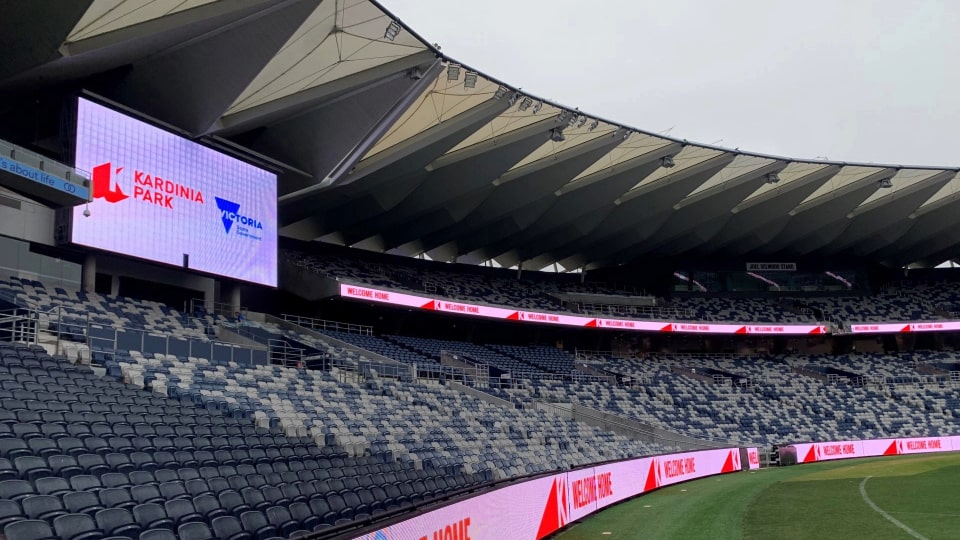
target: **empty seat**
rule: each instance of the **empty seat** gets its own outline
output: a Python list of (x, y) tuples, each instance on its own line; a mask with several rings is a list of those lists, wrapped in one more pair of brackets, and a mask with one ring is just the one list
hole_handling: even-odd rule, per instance
[(293, 532), (299, 529), (299, 522), (293, 518), (291, 514), (287, 508), (280, 506), (275, 506), (267, 509), (266, 514), (269, 523), (276, 528), (278, 534), (285, 538), (290, 536)]
[(142, 532), (139, 537), (139, 540), (176, 540), (176, 537), (172, 531), (167, 529), (153, 529)]
[(143, 530), (152, 529), (168, 529), (172, 530), (174, 525), (172, 520), (167, 516), (163, 507), (154, 503), (148, 503), (135, 506), (132, 513), (136, 522)]
[(63, 496), (63, 502), (66, 509), (70, 512), (76, 514), (83, 513), (92, 516), (98, 511), (104, 508), (100, 502), (96, 494), (92, 492), (72, 492)]
[(100, 530), (107, 536), (121, 536), (131, 538), (137, 538), (141, 532), (141, 527), (135, 521), (130, 511), (122, 508), (109, 508), (95, 513), (95, 521)]
[(119, 487), (115, 488), (109, 488), (101, 490), (98, 494), (99, 499), (102, 505), (106, 508), (122, 508), (132, 510), (138, 503), (132, 497), (127, 488)]
[(54, 496), (48, 495), (39, 495), (25, 498), (22, 502), (23, 512), (29, 519), (41, 519), (49, 522), (60, 515), (64, 515), (68, 513), (60, 499)]
[(175, 528), (187, 523), (192, 522), (203, 522), (203, 516), (197, 512), (191, 501), (184, 499), (177, 499), (168, 501), (164, 504), (164, 508), (169, 518), (174, 521)]
[(213, 537), (211, 532), (205, 523), (191, 522), (180, 526), (177, 531), (177, 535), (180, 540), (211, 540)]
[(4, 528), (4, 535), (7, 540), (57, 540), (57, 536), (46, 521), (38, 520), (24, 520), (8, 524)]
[(221, 540), (252, 540), (252, 535), (244, 530), (240, 521), (236, 518), (232, 516), (222, 516), (211, 521), (214, 535)]
[(277, 536), (277, 529), (269, 523), (266, 517), (262, 512), (256, 511), (248, 511), (241, 514), (240, 519), (244, 529), (253, 536), (254, 540), (265, 540)]
[(84, 514), (75, 514), (68, 514), (55, 518), (53, 522), (55, 532), (61, 540), (100, 540), (104, 535), (97, 526), (94, 520), (91, 516)]

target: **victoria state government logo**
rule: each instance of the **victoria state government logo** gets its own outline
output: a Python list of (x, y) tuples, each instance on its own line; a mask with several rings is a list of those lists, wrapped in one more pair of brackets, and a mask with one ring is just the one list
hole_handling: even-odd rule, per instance
[(240, 205), (241, 204), (218, 197), (214, 197), (220, 213), (220, 217), (226, 234), (230, 235), (232, 230), (235, 235), (257, 240), (261, 240), (263, 227), (259, 219), (247, 216), (240, 213)]

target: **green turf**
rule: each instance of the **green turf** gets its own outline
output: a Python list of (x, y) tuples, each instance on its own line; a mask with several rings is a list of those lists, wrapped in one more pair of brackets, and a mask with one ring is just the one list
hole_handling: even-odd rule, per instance
[(960, 455), (946, 454), (887, 458), (815, 464), (732, 474), (669, 487), (611, 508), (574, 525), (558, 535), (557, 540), (603, 539), (614, 538), (699, 539), (745, 538), (750, 539), (866, 538), (875, 539), (912, 538), (869, 507), (860, 495), (860, 485), (867, 476), (871, 476), (865, 487), (868, 495), (876, 505), (927, 539), (960, 538)]

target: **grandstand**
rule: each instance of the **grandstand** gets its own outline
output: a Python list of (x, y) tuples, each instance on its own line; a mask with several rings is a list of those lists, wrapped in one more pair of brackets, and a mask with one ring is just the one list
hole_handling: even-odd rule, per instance
[(792, 159), (699, 144), (625, 126), (522, 91), (447, 56), (374, 1), (273, 0), (136, 3), (93, 0), (45, 9), (42, 1), (5, 6), (12, 44), (0, 58), (0, 446), (0, 529), (7, 540), (235, 540), (368, 538), (391, 527), (419, 539), (439, 529), (404, 529), (417, 519), (464, 507), (507, 490), (540, 489), (516, 521), (539, 523), (538, 539), (602, 506), (593, 496), (614, 496), (602, 473), (644, 464), (642, 493), (693, 474), (694, 453), (718, 461), (701, 475), (742, 471), (741, 456), (760, 454), (755, 465), (776, 466), (780, 447), (817, 442), (960, 435), (960, 275), (932, 266), (955, 257), (957, 169)]

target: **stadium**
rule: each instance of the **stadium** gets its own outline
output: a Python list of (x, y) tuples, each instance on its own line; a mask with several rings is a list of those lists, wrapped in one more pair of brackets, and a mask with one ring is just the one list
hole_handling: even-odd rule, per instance
[(6, 540), (264, 540), (277, 538), (454, 540), (637, 537), (676, 538), (955, 537), (960, 455), (960, 275), (953, 269), (960, 245), (960, 168), (798, 159), (694, 142), (628, 125), (538, 96), (448, 55), (374, 0), (0, 0), (0, 246), (0, 422), (0, 525)]

